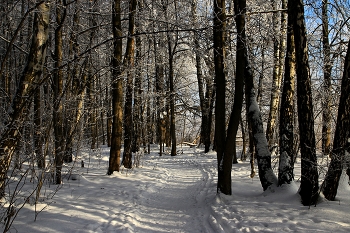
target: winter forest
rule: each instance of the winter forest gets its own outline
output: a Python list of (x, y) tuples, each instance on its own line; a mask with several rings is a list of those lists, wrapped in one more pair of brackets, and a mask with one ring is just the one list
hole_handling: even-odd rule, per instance
[[(0, 219), (2, 232), (309, 232), (349, 232), (350, 222), (346, 216), (350, 210), (349, 186), (350, 166), (350, 0), (84, 0), (0, 0)], [(314, 222), (305, 223), (306, 217)]]

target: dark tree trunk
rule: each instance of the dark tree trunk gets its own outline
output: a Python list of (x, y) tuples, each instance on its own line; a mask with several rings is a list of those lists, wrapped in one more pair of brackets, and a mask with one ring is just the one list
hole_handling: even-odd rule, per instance
[[(238, 37), (237, 43), (236, 54), (236, 68), (235, 87), (234, 102), (229, 122), (225, 147), (225, 156), (229, 157), (234, 158), (232, 162), (237, 164), (236, 147), (236, 138), (242, 109), (244, 92), (243, 93), (244, 85), (245, 59), (244, 61), (245, 53), (245, 46), (246, 42), (245, 25), (246, 0), (234, 0), (234, 8), (236, 16), (237, 37)], [(226, 168), (232, 170), (232, 164), (231, 167)]]
[[(208, 124), (209, 111), (204, 92), (204, 78), (201, 59), (200, 46), (200, 36), (198, 31), (194, 31), (194, 48), (196, 64), (196, 68), (198, 87), (198, 91), (200, 103), (201, 117), (200, 140), (200, 144), (204, 144), (205, 146), (206, 138), (206, 133), (208, 132), (207, 128), (209, 127)], [(198, 2), (197, 0), (193, 0), (191, 4), (191, 11), (194, 29), (199, 27), (198, 23), (197, 14), (197, 6)], [(206, 153), (210, 150), (206, 151), (205, 149), (205, 153)]]
[(344, 164), (349, 164), (349, 160), (345, 160), (345, 150), (349, 148), (350, 126), (350, 64), (350, 42), (349, 40), (348, 47), (344, 65), (344, 69), (341, 87), (341, 94), (339, 102), (338, 113), (335, 133), (332, 152), (331, 161), (324, 181), (322, 185), (322, 191), (326, 199), (329, 200), (334, 201), (336, 196), (340, 178), (342, 173), (342, 170), (347, 168), (348, 166), (343, 167)]
[(115, 171), (119, 172), (120, 166), (120, 159), (122, 135), (123, 117), (123, 81), (121, 76), (122, 62), (122, 34), (121, 17), (121, 13), (120, 0), (114, 0), (113, 5), (112, 26), (113, 24), (113, 35), (114, 39), (113, 44), (112, 71), (112, 119), (113, 117), (112, 126), (111, 146), (110, 153), (109, 166), (107, 174), (110, 175)]
[(57, 3), (59, 3), (56, 7), (56, 19), (57, 27), (55, 30), (55, 51), (54, 55), (55, 65), (55, 70), (53, 79), (54, 105), (53, 112), (54, 110), (53, 119), (54, 125), (55, 155), (56, 177), (56, 184), (61, 184), (62, 180), (61, 172), (63, 164), (64, 151), (65, 147), (64, 137), (63, 116), (63, 105), (62, 101), (63, 93), (63, 69), (61, 68), (63, 57), (63, 25), (66, 14), (66, 8), (63, 7), (62, 1), (59, 0)]
[(303, 0), (289, 0), (288, 5), (288, 16), (292, 18), (294, 32), (296, 56), (297, 90), (298, 120), (299, 124), (300, 138), (301, 166), (301, 184), (299, 193), (302, 200), (302, 204), (307, 206), (309, 205), (316, 204), (318, 197), (318, 188), (319, 190), (315, 141), (314, 126), (314, 119), (312, 98), (310, 70), (308, 60), (308, 53), (306, 32), (304, 14)]
[(41, 95), (40, 86), (34, 95), (34, 140), (35, 152), (38, 168), (41, 169), (45, 168), (45, 157), (43, 153), (42, 146), (43, 142), (42, 133), (42, 121), (41, 100)]
[(323, 84), (323, 95), (322, 124), (322, 150), (324, 155), (329, 155), (330, 151), (331, 143), (331, 91), (332, 93), (331, 86), (331, 77), (332, 67), (330, 55), (329, 33), (328, 26), (328, 0), (322, 0), (322, 30), (323, 52), (323, 73), (324, 77)]
[(225, 10), (225, 0), (213, 0), (214, 10), (214, 20), (213, 24), (214, 46), (214, 53), (215, 75), (216, 92), (215, 113), (215, 141), (217, 154), (218, 176), (217, 192), (221, 192), (227, 195), (231, 195), (232, 192), (231, 187), (231, 176), (232, 156), (226, 155), (224, 154), (225, 148), (226, 133), (225, 124), (225, 111), (226, 107), (225, 94), (226, 83), (224, 69), (224, 33), (226, 21)]

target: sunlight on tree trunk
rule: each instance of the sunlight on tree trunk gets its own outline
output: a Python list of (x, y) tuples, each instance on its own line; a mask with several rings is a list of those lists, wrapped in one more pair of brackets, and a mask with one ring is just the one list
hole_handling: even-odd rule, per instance
[(0, 197), (3, 197), (7, 172), (14, 152), (21, 138), (20, 130), (22, 126), (23, 119), (29, 108), (30, 104), (28, 96), (32, 96), (37, 91), (38, 85), (43, 81), (41, 76), (43, 71), (43, 65), (45, 61), (46, 54), (48, 33), (50, 14), (50, 2), (43, 2), (37, 7), (38, 11), (35, 13), (33, 27), (33, 35), (27, 62), (22, 75), (20, 78), (17, 90), (9, 110), (9, 117), (7, 127), (2, 132), (0, 143)]
[(121, 76), (122, 54), (122, 40), (121, 13), (120, 0), (114, 0), (113, 5), (112, 26), (113, 24), (113, 35), (114, 39), (113, 44), (112, 71), (112, 119), (113, 117), (112, 126), (111, 148), (110, 151), (109, 166), (107, 174), (110, 175), (115, 171), (119, 172), (120, 166), (121, 143), (122, 139), (123, 113), (123, 81)]

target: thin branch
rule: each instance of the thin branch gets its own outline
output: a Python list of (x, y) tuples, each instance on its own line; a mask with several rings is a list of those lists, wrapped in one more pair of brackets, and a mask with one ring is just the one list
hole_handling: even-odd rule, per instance
[[(19, 50), (27, 55), (29, 54), (29, 53), (17, 45), (15, 44), (12, 45)], [(6, 42), (9, 43), (11, 43), (11, 41), (10, 41), (5, 38), (1, 36), (0, 35), (0, 39), (1, 39)]]
[(187, 32), (200, 31), (208, 29), (208, 27), (203, 27), (205, 28), (193, 29), (179, 29), (163, 30), (152, 32), (139, 32), (132, 35), (126, 35), (121, 37), (115, 38), (110, 38), (90, 48), (79, 54), (80, 55), (67, 62), (56, 69), (60, 69), (75, 61), (81, 57), (82, 56), (99, 47), (115, 39), (123, 39), (129, 37), (145, 35), (157, 34), (167, 32)]
[[(289, 10), (287, 9), (276, 9), (278, 10), (274, 10), (260, 11), (246, 12), (245, 16), (246, 15), (262, 14), (272, 13), (283, 12), (285, 12)], [(227, 14), (226, 17), (234, 17), (237, 15), (233, 14)]]
[(12, 46), (14, 43), (15, 39), (16, 39), (19, 32), (22, 28), (24, 24), (26, 17), (40, 5), (46, 1), (40, 1), (33, 7), (26, 12), (21, 21), (19, 25), (14, 33), (14, 34), (10, 42), (4, 57), (1, 64), (0, 74), (0, 78), (2, 74), (5, 66), (5, 63), (10, 53)]

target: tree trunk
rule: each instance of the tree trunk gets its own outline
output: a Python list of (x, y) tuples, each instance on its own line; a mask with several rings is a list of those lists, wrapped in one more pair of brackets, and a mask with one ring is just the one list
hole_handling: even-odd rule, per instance
[[(201, 116), (200, 140), (200, 145), (202, 142), (205, 146), (205, 142), (208, 125), (208, 115), (209, 111), (208, 106), (206, 102), (204, 91), (204, 79), (202, 67), (200, 48), (200, 41), (199, 31), (194, 31), (194, 48), (196, 64), (196, 68), (198, 87), (198, 91), (200, 104)], [(193, 22), (193, 26), (195, 29), (199, 27), (198, 23), (197, 14), (197, 6), (198, 2), (197, 0), (193, 0), (191, 3), (191, 13)], [(209, 151), (205, 151), (206, 154)]]
[(121, 15), (121, 11), (120, 0), (114, 0), (113, 5), (112, 26), (113, 24), (113, 39), (114, 37), (113, 46), (112, 69), (112, 116), (113, 120), (112, 125), (111, 148), (110, 151), (109, 166), (107, 174), (110, 175), (115, 171), (119, 172), (120, 166), (120, 154), (122, 137), (123, 115), (123, 81), (121, 75), (122, 67), (122, 36)]
[(318, 178), (317, 163), (315, 142), (314, 125), (313, 105), (312, 101), (311, 82), (310, 72), (308, 60), (308, 53), (306, 32), (304, 15), (303, 0), (295, 0), (293, 1), (289, 0), (288, 5), (288, 16), (292, 18), (293, 24), (295, 42), (297, 75), (297, 95), (298, 117), (300, 136), (301, 168), (301, 180), (300, 193), (302, 201), (302, 204), (307, 206), (317, 203), (319, 186), (318, 183)]
[(208, 109), (207, 127), (206, 127), (204, 143), (205, 145), (205, 153), (209, 152), (212, 139), (211, 140), (212, 134), (212, 121), (216, 92), (214, 86), (214, 82), (213, 77), (215, 76), (214, 69), (214, 62), (212, 62), (212, 60), (207, 57), (204, 60), (209, 70), (208, 74), (205, 78), (206, 83), (205, 102), (206, 107), (204, 108)]
[(322, 127), (322, 151), (324, 155), (328, 156), (330, 152), (331, 142), (331, 91), (332, 93), (331, 86), (331, 77), (332, 67), (330, 55), (329, 33), (328, 26), (328, 0), (322, 0), (322, 30), (323, 52), (323, 73), (324, 77), (323, 84), (323, 92)]
[[(349, 148), (350, 126), (350, 63), (350, 42), (349, 40), (348, 47), (344, 65), (344, 69), (341, 87), (341, 94), (339, 102), (338, 113), (332, 153), (331, 160), (325, 179), (322, 185), (322, 191), (326, 199), (329, 200), (334, 201), (336, 196), (339, 183), (342, 172), (343, 169), (348, 167), (349, 161), (345, 159), (346, 148)], [(343, 167), (346, 163), (348, 165)]]
[(41, 169), (45, 168), (45, 157), (43, 153), (42, 146), (43, 142), (42, 133), (42, 121), (41, 100), (41, 91), (39, 86), (38, 89), (35, 93), (34, 96), (34, 142), (35, 152), (38, 168)]
[[(293, 25), (290, 17), (288, 20), (287, 47), (287, 55), (285, 59), (285, 69), (284, 80), (281, 104), (280, 117), (279, 131), (280, 139), (280, 155), (278, 177), (278, 185), (287, 184), (291, 183), (294, 178), (294, 131), (293, 127), (294, 123), (294, 102), (295, 72), (295, 55), (294, 38)], [(285, 0), (281, 1), (284, 2), (283, 3), (287, 1)], [(286, 4), (282, 5), (286, 6)]]
[[(64, 8), (61, 0), (58, 0), (56, 7), (56, 19), (57, 27), (55, 30), (55, 50), (54, 55), (55, 65), (55, 70), (53, 79), (54, 105), (53, 111), (54, 111), (53, 117), (54, 129), (55, 151), (56, 180), (56, 184), (61, 184), (62, 180), (61, 172), (63, 163), (64, 150), (65, 146), (64, 140), (63, 113), (63, 105), (62, 101), (63, 93), (63, 69), (61, 68), (63, 57), (63, 43), (62, 36), (63, 30), (63, 25), (66, 14), (66, 9)], [(63, 12), (61, 11), (63, 7)]]
[[(279, 105), (280, 89), (282, 72), (280, 70), (282, 67), (280, 61), (281, 57), (280, 56), (280, 47), (279, 36), (278, 19), (277, 4), (277, 0), (272, 0), (273, 10), (276, 10), (273, 14), (273, 28), (274, 36), (273, 34), (274, 53), (273, 51), (274, 57), (274, 61), (272, 87), (271, 93), (270, 108), (268, 121), (266, 131), (266, 136), (269, 148), (273, 145), (273, 142), (276, 125), (277, 116)], [(281, 27), (285, 27), (282, 24)]]
[(133, 100), (133, 84), (134, 74), (133, 74), (135, 51), (135, 36), (131, 36), (135, 34), (135, 17), (137, 1), (135, 0), (129, 0), (129, 28), (128, 33), (130, 36), (128, 37), (124, 60), (124, 67), (128, 68), (127, 72), (126, 89), (125, 102), (124, 115), (125, 113), (124, 122), (124, 133), (125, 131), (124, 140), (124, 147), (123, 160), (123, 164), (125, 168), (132, 168), (132, 149), (133, 127), (133, 106), (132, 108)]
[(215, 79), (216, 89), (215, 116), (215, 141), (217, 154), (218, 172), (218, 177), (217, 192), (222, 192), (223, 194), (230, 195), (232, 194), (231, 185), (231, 178), (232, 156), (225, 154), (225, 142), (226, 138), (225, 119), (225, 111), (226, 107), (225, 94), (226, 83), (224, 69), (224, 33), (226, 21), (225, 10), (225, 0), (213, 0), (214, 10), (214, 20), (213, 24), (214, 46)]
[[(244, 83), (245, 59), (244, 61), (245, 53), (245, 47), (246, 41), (245, 24), (246, 0), (234, 0), (234, 8), (236, 16), (236, 25), (238, 34), (236, 54), (236, 68), (235, 87), (234, 102), (230, 118), (228, 127), (224, 154), (228, 157), (234, 158), (232, 162), (237, 164), (236, 147), (236, 138), (242, 109), (244, 92), (243, 91), (244, 87)], [(232, 164), (231, 167), (226, 168), (232, 170)]]
[[(143, 67), (142, 46), (143, 42), (140, 36), (136, 36), (136, 65), (135, 76), (134, 99), (134, 111), (133, 115), (134, 129), (134, 133), (132, 150), (134, 153), (138, 152), (140, 148), (141, 140), (144, 131), (142, 125), (142, 104), (141, 100), (142, 92), (142, 75), (143, 75), (142, 71)], [(141, 17), (140, 19), (143, 9), (143, 4), (141, 0), (137, 0), (138, 11), (140, 15), (135, 21), (135, 25), (137, 29), (137, 32), (140, 32), (142, 30)]]
[(5, 183), (9, 166), (14, 152), (21, 138), (20, 129), (22, 125), (24, 116), (29, 108), (30, 102), (28, 97), (33, 95), (38, 89), (38, 85), (43, 81), (41, 76), (43, 71), (43, 65), (45, 61), (47, 45), (48, 31), (50, 16), (50, 4), (48, 0), (38, 5), (38, 11), (35, 12), (33, 27), (33, 35), (27, 62), (24, 70), (19, 82), (12, 104), (8, 112), (9, 116), (8, 122), (5, 129), (3, 129), (0, 140), (0, 197), (4, 196)]
[(172, 45), (170, 37), (168, 33), (168, 45), (169, 65), (169, 88), (170, 96), (169, 94), (170, 102), (169, 100), (170, 108), (170, 127), (171, 147), (171, 156), (175, 156), (177, 154), (176, 147), (176, 138), (175, 119), (175, 101), (174, 82), (174, 77), (173, 58)]
[(70, 46), (69, 48), (71, 57), (75, 59), (72, 70), (68, 71), (72, 81), (71, 88), (71, 95), (73, 103), (71, 108), (73, 109), (69, 114), (72, 118), (69, 122), (66, 139), (64, 162), (68, 163), (74, 161), (72, 156), (73, 152), (73, 147), (75, 143), (75, 137), (79, 131), (82, 115), (83, 117), (83, 103), (85, 91), (86, 79), (86, 75), (82, 75), (80, 78), (79, 65), (77, 59), (78, 59), (79, 49), (78, 37), (76, 32), (79, 31), (80, 26), (80, 11), (77, 0), (75, 4), (75, 8), (73, 18), (73, 30), (70, 36)]
[(251, 127), (252, 133), (258, 165), (259, 175), (260, 181), (264, 190), (268, 189), (270, 185), (277, 184), (277, 179), (274, 174), (271, 165), (271, 154), (269, 150), (267, 141), (264, 135), (264, 131), (262, 119), (261, 114), (256, 98), (253, 74), (248, 61), (247, 54), (246, 55), (247, 50), (245, 50), (245, 79), (245, 89), (246, 101), (248, 113), (248, 119), (250, 123)]

